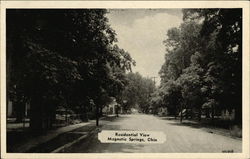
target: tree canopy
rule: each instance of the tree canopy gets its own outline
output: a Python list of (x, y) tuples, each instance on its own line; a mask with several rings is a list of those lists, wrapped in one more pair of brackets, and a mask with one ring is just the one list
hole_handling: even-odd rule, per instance
[[(115, 43), (117, 41), (115, 32), (110, 26), (106, 16), (107, 10), (101, 9), (7, 9), (7, 51), (8, 75), (8, 95), (11, 99), (25, 102), (29, 101), (31, 104), (31, 120), (35, 121), (40, 111), (45, 109), (49, 105), (54, 109), (59, 105), (63, 105), (72, 109), (78, 109), (85, 111), (94, 104), (97, 110), (102, 105), (109, 101), (107, 98), (119, 93), (125, 87), (125, 72), (131, 70), (131, 66), (134, 62), (129, 53), (118, 47)], [(54, 104), (46, 104), (42, 101), (50, 101)], [(31, 126), (40, 124), (30, 122)]]
[[(170, 113), (175, 114), (181, 110), (179, 109), (196, 109), (200, 111), (203, 109), (211, 109), (213, 117), (217, 109), (218, 111), (225, 109), (232, 111), (234, 109), (236, 114), (235, 119), (236, 123), (241, 123), (242, 109), (241, 97), (242, 83), (242, 9), (183, 9), (183, 23), (177, 28), (173, 28), (167, 31), (167, 37), (164, 41), (166, 48), (165, 61), (159, 73), (161, 77), (161, 84), (158, 90), (160, 96), (159, 101), (164, 101), (161, 105), (168, 107), (170, 111)], [(172, 96), (174, 92), (176, 92), (175, 97), (181, 97), (176, 99)]]

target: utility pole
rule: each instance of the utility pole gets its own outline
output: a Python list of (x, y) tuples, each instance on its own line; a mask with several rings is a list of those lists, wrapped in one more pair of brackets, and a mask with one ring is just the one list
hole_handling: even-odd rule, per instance
[[(180, 121), (182, 124), (183, 116), (183, 105), (181, 103), (181, 108), (180, 117)], [(185, 66), (185, 62), (184, 59), (185, 61), (184, 56), (182, 56), (182, 68), (183, 66), (182, 71), (182, 73)], [(186, 113), (187, 115), (187, 110)], [(185, 109), (185, 106), (184, 107)]]
[(154, 84), (155, 85), (156, 85), (156, 81), (154, 80), (158, 77), (151, 77), (152, 80), (153, 78)]

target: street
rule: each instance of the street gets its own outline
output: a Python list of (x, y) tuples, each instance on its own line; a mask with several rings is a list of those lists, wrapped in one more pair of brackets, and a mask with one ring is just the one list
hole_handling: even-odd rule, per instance
[(110, 2), (92, 4), (82, 8), (65, 7), (60, 5), (54, 7), (33, 5), (36, 9), (31, 6), (25, 9), (6, 2), (3, 6), (4, 13), (3, 18), (4, 28), (2, 33), (3, 37), (5, 52), (0, 58), (4, 59), (5, 69), (3, 73), (4, 99), (1, 105), (1, 123), (4, 127), (1, 131), (1, 153), (1, 158), (10, 158), (12, 154), (8, 157), (8, 153), (48, 153), (52, 154), (63, 153), (106, 153), (146, 153), (233, 153), (240, 155), (249, 156), (248, 145), (249, 133), (245, 132), (249, 130), (249, 116), (244, 99), (248, 99), (247, 92), (249, 88), (242, 84), (249, 82), (244, 73), (250, 70), (243, 70), (246, 49), (243, 44), (246, 33), (242, 29), (246, 12), (245, 3), (236, 8), (229, 8), (215, 4), (210, 8), (205, 8), (203, 3), (192, 8), (166, 5), (159, 3), (158, 7), (150, 8), (151, 3), (145, 6), (141, 4), (125, 4), (125, 8), (110, 7)]
[[(202, 128), (181, 125), (179, 122), (158, 117), (152, 115), (138, 114), (133, 114), (131, 115), (121, 115), (117, 118), (115, 118), (111, 121), (107, 120), (101, 121), (101, 125), (98, 131), (94, 132), (90, 136), (78, 143), (73, 145), (62, 152), (81, 153), (181, 153), (185, 152), (190, 153), (207, 153), (211, 152), (220, 153), (224, 151), (235, 152), (242, 152), (242, 141), (239, 139), (235, 139), (230, 137), (224, 136), (214, 133), (209, 132)], [(166, 142), (162, 144), (144, 144), (104, 143), (100, 143), (97, 136), (101, 130), (129, 130), (152, 131), (163, 131), (166, 135)]]

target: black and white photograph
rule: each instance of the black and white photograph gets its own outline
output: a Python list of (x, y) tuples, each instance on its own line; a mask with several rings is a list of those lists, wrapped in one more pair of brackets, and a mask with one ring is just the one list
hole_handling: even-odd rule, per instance
[(91, 7), (79, 6), (75, 8), (47, 8), (49, 7), (4, 7), (5, 17), (5, 46), (5, 53), (1, 52), (1, 58), (5, 57), (5, 89), (1, 88), (1, 94), (4, 90), (5, 105), (1, 104), (1, 121), (5, 123), (0, 133), (5, 133), (5, 154), (58, 154), (104, 154), (148, 153), (152, 154), (163, 153), (190, 153), (234, 154), (249, 153), (244, 146), (244, 136), (249, 138), (249, 134), (244, 134), (244, 129), (249, 131), (249, 127), (245, 127), (247, 114), (249, 120), (249, 105), (243, 104), (244, 93), (243, 89), (244, 83), (244, 70), (250, 71), (244, 67), (243, 59), (250, 51), (243, 49), (244, 36), (243, 28), (244, 24), (243, 7), (218, 7), (204, 8), (170, 7), (164, 6), (156, 8), (148, 6), (143, 8), (115, 7)]

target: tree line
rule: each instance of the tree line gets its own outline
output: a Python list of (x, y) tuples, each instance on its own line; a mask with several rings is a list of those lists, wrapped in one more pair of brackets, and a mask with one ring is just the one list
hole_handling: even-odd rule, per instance
[(112, 97), (118, 98), (118, 102), (127, 83), (126, 76), (126, 72), (131, 71), (131, 66), (135, 64), (129, 53), (120, 48), (115, 44), (117, 41), (115, 31), (110, 27), (106, 15), (108, 11), (104, 9), (7, 9), (6, 13), (7, 61), (7, 100), (10, 100), (17, 104), (18, 108), (22, 109), (26, 102), (30, 102), (30, 128), (35, 131), (51, 128), (52, 124), (55, 119), (55, 112), (59, 105), (72, 110), (81, 114), (80, 118), (85, 121), (88, 112), (96, 112), (97, 126), (100, 112), (104, 106), (108, 104)]
[(161, 79), (161, 83), (159, 87), (153, 94), (151, 100), (151, 104), (155, 110), (160, 107), (167, 107), (169, 113), (175, 116), (181, 115), (181, 121), (183, 109), (191, 110), (191, 117), (196, 115), (200, 119), (203, 112), (209, 117), (213, 119), (217, 112), (224, 110), (235, 111), (235, 124), (241, 124), (242, 120), (242, 9), (183, 9), (183, 23), (178, 27), (174, 27), (167, 31), (167, 37), (164, 41), (166, 48), (165, 61), (159, 73)]
[(156, 89), (155, 84), (152, 80), (152, 79), (144, 77), (140, 74), (138, 72), (134, 73), (132, 72), (130, 72), (126, 74), (126, 77), (128, 82), (125, 88), (122, 93), (123, 102), (124, 101), (125, 101), (124, 105), (124, 109), (127, 110), (131, 110), (131, 108), (135, 108), (136, 109), (142, 113), (149, 113), (151, 105), (150, 104), (151, 95), (155, 90)]

